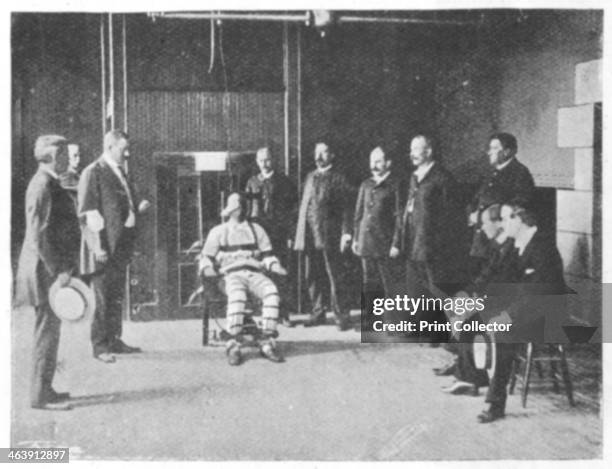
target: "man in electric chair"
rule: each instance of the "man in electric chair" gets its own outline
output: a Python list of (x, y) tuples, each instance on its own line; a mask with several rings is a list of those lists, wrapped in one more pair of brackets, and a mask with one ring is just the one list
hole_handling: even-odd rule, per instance
[(245, 317), (248, 313), (247, 302), (249, 293), (262, 301), (262, 329), (259, 343), (261, 354), (266, 358), (274, 362), (282, 362), (283, 358), (277, 351), (274, 338), (278, 336), (277, 325), (279, 314), (279, 294), (276, 286), (265, 272), (283, 275), (287, 273), (273, 253), (268, 235), (260, 225), (246, 220), (246, 201), (239, 193), (232, 193), (228, 198), (226, 206), (222, 212), (222, 216), (226, 221), (212, 228), (209, 233), (201, 253), (199, 269), (201, 274), (208, 278), (223, 275), (225, 282), (225, 292), (227, 296), (227, 308), (226, 327), (232, 337), (226, 342), (226, 351), (230, 365), (239, 365), (242, 361), (243, 326)]

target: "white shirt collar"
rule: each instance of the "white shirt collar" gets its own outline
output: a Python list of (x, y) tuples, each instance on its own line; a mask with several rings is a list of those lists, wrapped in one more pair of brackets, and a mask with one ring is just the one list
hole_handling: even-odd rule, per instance
[(513, 157), (503, 163), (495, 166), (495, 168), (498, 172), (499, 171), (503, 169), (511, 163), (515, 158)]
[(327, 166), (322, 168), (317, 167), (316, 171), (320, 173), (322, 173), (326, 172), (330, 169), (332, 168), (332, 164), (331, 164)]
[(500, 245), (504, 244), (504, 243), (508, 238), (508, 237), (504, 231), (501, 231), (495, 238), (495, 242), (496, 242)]
[(52, 177), (57, 180), (59, 177), (57, 174), (57, 173), (45, 166), (40, 166), (40, 169), (45, 172), (49, 174)]
[(390, 174), (390, 171), (387, 171), (384, 175), (380, 176), (372, 175), (372, 179), (374, 180), (376, 184), (379, 184), (386, 180)]
[(536, 226), (526, 228), (519, 233), (515, 239), (514, 245), (518, 250), (519, 257), (523, 254), (526, 247), (529, 243), (537, 231), (537, 226)]
[(271, 178), (274, 174), (274, 170), (273, 170), (266, 174), (265, 174), (262, 172), (260, 172), (258, 176), (260, 180), (265, 180)]
[(418, 182), (421, 182), (426, 176), (435, 163), (434, 159), (428, 163), (423, 164), (417, 167), (417, 168), (414, 172), (414, 173), (417, 177)]

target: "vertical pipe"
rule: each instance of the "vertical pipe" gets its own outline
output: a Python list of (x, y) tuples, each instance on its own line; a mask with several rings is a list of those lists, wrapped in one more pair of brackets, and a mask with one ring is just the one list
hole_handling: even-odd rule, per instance
[(125, 132), (128, 133), (128, 92), (127, 69), (127, 37), (126, 20), (126, 16), (124, 13), (122, 16), (122, 53), (123, 63), (122, 65), (123, 71), (123, 127)]
[(101, 88), (102, 110), (102, 137), (106, 132), (106, 114), (107, 109), (106, 94), (106, 60), (105, 39), (104, 28), (105, 30), (104, 19), (104, 15), (100, 15), (100, 44), (101, 74)]
[(296, 79), (297, 83), (297, 108), (296, 112), (297, 116), (297, 156), (298, 162), (297, 169), (298, 185), (297, 183), (298, 192), (301, 192), (302, 174), (302, 115), (301, 111), (302, 103), (302, 66), (301, 33), (301, 25), (297, 29), (297, 75)]
[(108, 13), (109, 21), (109, 30), (108, 34), (109, 52), (109, 102), (111, 106), (111, 129), (115, 129), (115, 113), (114, 90), (114, 62), (113, 39), (113, 13)]
[[(126, 22), (125, 13), (122, 16), (122, 56), (123, 100), (123, 128), (126, 133), (128, 132), (127, 87), (127, 59), (126, 36)], [(130, 263), (126, 267), (125, 303), (126, 310), (127, 314), (126, 315), (128, 320), (132, 319), (131, 283), (131, 272)], [(126, 173), (129, 174), (129, 164), (126, 159), (125, 167)], [(113, 117), (114, 115), (114, 104), (113, 106)], [(134, 208), (138, 211), (138, 206)]]
[[(297, 32), (296, 45), (297, 51), (296, 76), (297, 100), (296, 107), (297, 127), (296, 131), (297, 135), (297, 182), (298, 198), (301, 194), (302, 174), (302, 116), (301, 112), (302, 98), (302, 66), (301, 62), (302, 58), (301, 43), (301, 25), (297, 25)], [(303, 257), (301, 253), (298, 256), (298, 314), (302, 314), (302, 281), (303, 277), (302, 264)]]
[(289, 173), (289, 155), (290, 151), (289, 136), (289, 101), (290, 97), (289, 90), (290, 85), (289, 78), (289, 40), (288, 23), (283, 21), (283, 71), (284, 93), (284, 167), (285, 165), (284, 171), (287, 176)]

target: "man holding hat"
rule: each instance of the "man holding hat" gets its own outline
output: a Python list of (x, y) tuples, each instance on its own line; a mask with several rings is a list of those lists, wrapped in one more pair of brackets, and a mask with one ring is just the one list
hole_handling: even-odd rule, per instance
[(212, 228), (208, 235), (200, 257), (199, 271), (206, 277), (214, 277), (220, 274), (224, 276), (227, 299), (227, 328), (232, 337), (226, 344), (229, 365), (238, 365), (242, 362), (241, 345), (244, 316), (249, 313), (246, 308), (247, 296), (250, 293), (262, 301), (263, 339), (260, 343), (261, 355), (274, 362), (284, 361), (276, 349), (274, 339), (277, 335), (277, 325), (279, 313), (279, 292), (273, 281), (265, 275), (266, 270), (281, 275), (286, 275), (286, 271), (272, 252), (272, 248), (268, 235), (260, 225), (246, 220), (246, 201), (237, 193), (233, 193), (228, 197), (227, 204), (221, 215), (228, 220)]
[(60, 185), (59, 176), (66, 171), (69, 162), (65, 138), (58, 135), (43, 135), (36, 140), (34, 155), (39, 164), (38, 170), (32, 178), (26, 192), (26, 232), (20, 257), (16, 283), (16, 304), (25, 304), (34, 306), (36, 314), (34, 337), (33, 366), (31, 385), (31, 406), (38, 409), (55, 410), (69, 410), (73, 407), (65, 401), (70, 397), (68, 393), (58, 393), (51, 387), (56, 367), (61, 321), (53, 312), (49, 303), (49, 290), (56, 281), (61, 286), (69, 285), (72, 273), (78, 268), (80, 230), (74, 204), (69, 194)]

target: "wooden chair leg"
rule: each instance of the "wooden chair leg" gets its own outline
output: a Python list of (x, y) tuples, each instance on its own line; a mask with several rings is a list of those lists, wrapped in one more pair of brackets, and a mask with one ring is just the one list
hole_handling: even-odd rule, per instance
[(512, 363), (511, 368), (510, 383), (508, 393), (509, 395), (513, 395), (515, 389), (517, 378), (516, 376), (519, 370), (518, 369), (518, 365), (519, 359), (515, 358)]
[(573, 395), (573, 386), (572, 384), (568, 366), (565, 351), (563, 345), (558, 345), (558, 349), (560, 357), (560, 364), (564, 386), (568, 399), (570, 405), (575, 407), (575, 403)]
[(558, 352), (557, 348), (554, 344), (549, 344), (549, 353), (551, 358), (550, 361), (550, 374), (554, 392), (559, 394), (560, 390), (558, 378), (559, 376), (557, 365), (558, 357), (557, 359)]
[(538, 374), (539, 379), (543, 379), (544, 378), (544, 374), (542, 364), (539, 360), (535, 360), (534, 363), (535, 368)]
[(523, 378), (522, 399), (522, 405), (524, 409), (526, 406), (527, 399), (529, 388), (531, 371), (533, 362), (533, 343), (528, 343), (527, 348), (524, 374)]
[(208, 345), (209, 327), (209, 313), (208, 302), (206, 299), (204, 294), (202, 294), (202, 345), (204, 346)]

